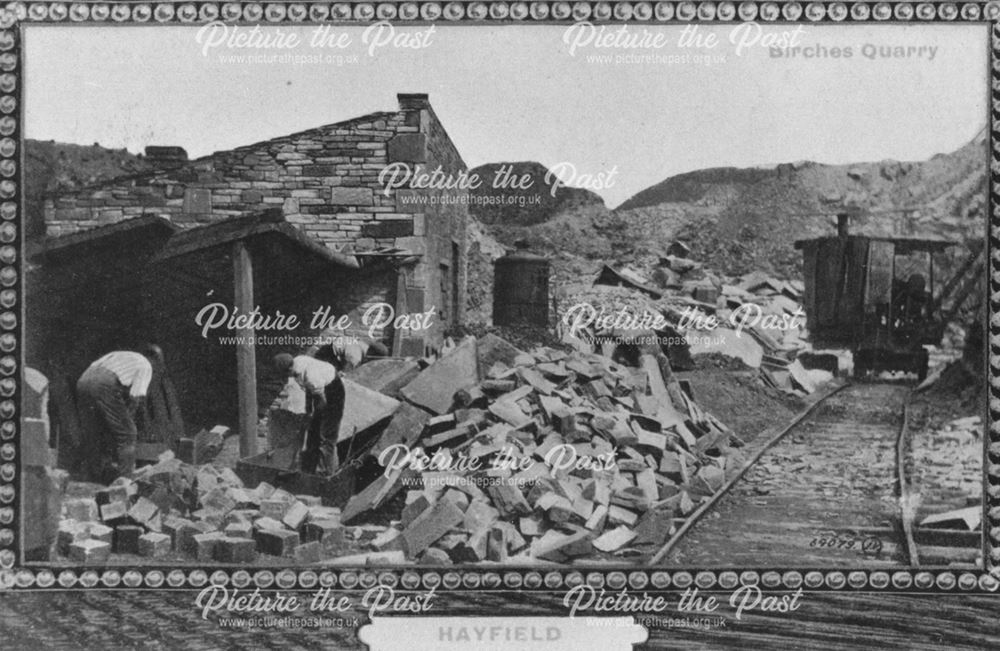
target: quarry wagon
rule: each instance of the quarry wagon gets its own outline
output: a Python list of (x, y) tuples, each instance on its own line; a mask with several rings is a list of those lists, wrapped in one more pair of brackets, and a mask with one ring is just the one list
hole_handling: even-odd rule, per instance
[[(839, 215), (837, 235), (795, 241), (795, 248), (803, 252), (804, 297), (807, 325), (814, 347), (849, 349), (853, 353), (855, 378), (884, 371), (913, 372), (922, 380), (927, 375), (928, 359), (927, 345), (940, 345), (946, 325), (953, 314), (942, 309), (945, 299), (951, 297), (950, 305), (960, 305), (974, 284), (965, 283), (955, 292), (957, 281), (968, 269), (963, 269), (939, 291), (935, 291), (935, 267), (941, 265), (935, 258), (957, 243), (943, 238), (897, 236), (872, 236), (849, 233), (849, 215)], [(973, 256), (966, 267), (971, 266), (979, 256)]]

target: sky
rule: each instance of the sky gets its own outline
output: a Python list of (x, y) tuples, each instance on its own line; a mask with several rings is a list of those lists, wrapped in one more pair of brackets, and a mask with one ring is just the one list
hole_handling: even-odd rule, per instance
[[(987, 30), (977, 25), (805, 25), (796, 33), (790, 25), (687, 27), (632, 24), (601, 27), (528, 25), (480, 27), (453, 25), (422, 26), (330, 27), (323, 45), (312, 44), (316, 27), (265, 26), (255, 35), (250, 28), (151, 27), (27, 27), (25, 39), (25, 124), (27, 137), (140, 151), (147, 145), (182, 145), (192, 158), (383, 110), (396, 110), (398, 92), (424, 92), (469, 167), (491, 162), (533, 160), (563, 169), (563, 180), (572, 185), (590, 185), (612, 206), (672, 175), (706, 167), (771, 165), (804, 159), (833, 164), (889, 159), (921, 160), (960, 148), (987, 124)], [(790, 48), (783, 51), (762, 46), (784, 42)], [(595, 189), (599, 174), (613, 181)]]

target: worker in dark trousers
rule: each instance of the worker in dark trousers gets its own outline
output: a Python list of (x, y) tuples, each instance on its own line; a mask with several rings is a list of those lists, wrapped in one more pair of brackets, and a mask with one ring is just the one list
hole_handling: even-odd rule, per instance
[(113, 351), (93, 362), (80, 377), (76, 385), (78, 410), (82, 433), (81, 450), (89, 459), (81, 465), (91, 480), (107, 484), (120, 476), (128, 476), (134, 471), (137, 437), (135, 414), (140, 404), (145, 398), (152, 376), (152, 365), (145, 355), (130, 351)]
[(307, 393), (307, 408), (310, 418), (301, 461), (301, 471), (330, 476), (337, 470), (339, 463), (336, 447), (346, 399), (344, 384), (335, 366), (327, 362), (305, 355), (293, 356), (283, 353), (275, 356), (274, 363), (276, 370), (284, 376), (294, 378)]

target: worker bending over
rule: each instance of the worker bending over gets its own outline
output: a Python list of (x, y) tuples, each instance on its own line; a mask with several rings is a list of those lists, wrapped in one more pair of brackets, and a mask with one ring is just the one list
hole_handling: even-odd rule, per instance
[(329, 476), (337, 470), (339, 463), (336, 449), (345, 403), (345, 387), (334, 364), (306, 355), (291, 356), (285, 352), (274, 356), (275, 369), (284, 376), (294, 378), (307, 393), (307, 411), (310, 417), (301, 463), (301, 471)]
[(152, 363), (142, 354), (130, 351), (113, 351), (96, 360), (86, 369), (77, 382), (77, 402), (83, 436), (81, 450), (89, 458), (81, 466), (94, 482), (109, 483), (119, 476), (127, 476), (134, 472), (137, 436), (135, 412), (145, 397), (152, 377)]

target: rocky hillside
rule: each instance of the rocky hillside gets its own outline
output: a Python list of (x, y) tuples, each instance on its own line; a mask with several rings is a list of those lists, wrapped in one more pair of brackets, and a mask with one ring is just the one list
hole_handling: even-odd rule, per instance
[(791, 245), (796, 239), (832, 232), (835, 213), (854, 206), (871, 215), (851, 227), (854, 231), (875, 234), (932, 235), (964, 240), (981, 237), (984, 228), (987, 174), (985, 129), (961, 149), (920, 162), (885, 161), (847, 165), (830, 165), (802, 162), (752, 169), (716, 168), (674, 176), (633, 196), (611, 214), (621, 232), (638, 235), (637, 240), (665, 245), (674, 237), (686, 240), (699, 258), (726, 272), (741, 273), (760, 268), (784, 275), (797, 273), (798, 255)]
[(726, 167), (699, 170), (673, 176), (634, 195), (619, 206), (616, 210), (623, 211), (668, 203), (715, 203), (731, 200), (734, 194), (740, 192), (746, 188), (764, 180), (774, 172), (770, 169), (762, 168), (750, 168), (746, 169)]
[[(679, 238), (692, 248), (692, 256), (710, 268), (734, 276), (757, 270), (791, 279), (801, 277), (801, 253), (792, 246), (795, 240), (835, 232), (835, 214), (853, 206), (869, 215), (851, 225), (855, 233), (939, 236), (962, 241), (981, 240), (985, 225), (987, 186), (987, 134), (985, 129), (959, 150), (918, 162), (881, 161), (844, 165), (830, 165), (805, 161), (764, 168), (714, 168), (677, 175), (640, 192), (612, 211), (590, 191), (578, 190), (571, 196), (580, 197), (582, 204), (552, 200), (532, 212), (506, 206), (474, 211), (485, 226), (475, 236), (510, 247), (518, 240), (525, 241), (533, 252), (549, 256), (553, 262), (556, 298), (588, 284), (603, 262), (650, 271), (670, 243)], [(492, 273), (492, 258), (477, 261), (470, 257), (478, 273)], [(531, 163), (518, 164), (543, 178), (545, 167)], [(964, 248), (956, 248), (951, 266), (968, 253)], [(496, 169), (498, 164), (476, 168), (483, 171)]]
[[(604, 208), (604, 201), (600, 196), (588, 190), (571, 187), (561, 187), (550, 173), (549, 169), (537, 162), (506, 162), (486, 164), (470, 170), (470, 174), (476, 174), (482, 181), (481, 186), (470, 193), (478, 199), (470, 204), (470, 211), (482, 224), (505, 226), (528, 226), (545, 222), (556, 214), (597, 206)], [(511, 187), (516, 183), (523, 187)]]
[(68, 191), (120, 176), (146, 171), (151, 166), (140, 156), (134, 155), (123, 149), (115, 150), (105, 148), (96, 143), (89, 146), (33, 140), (25, 140), (25, 174), (26, 234), (30, 237), (44, 235), (43, 201), (45, 196), (54, 193)]

